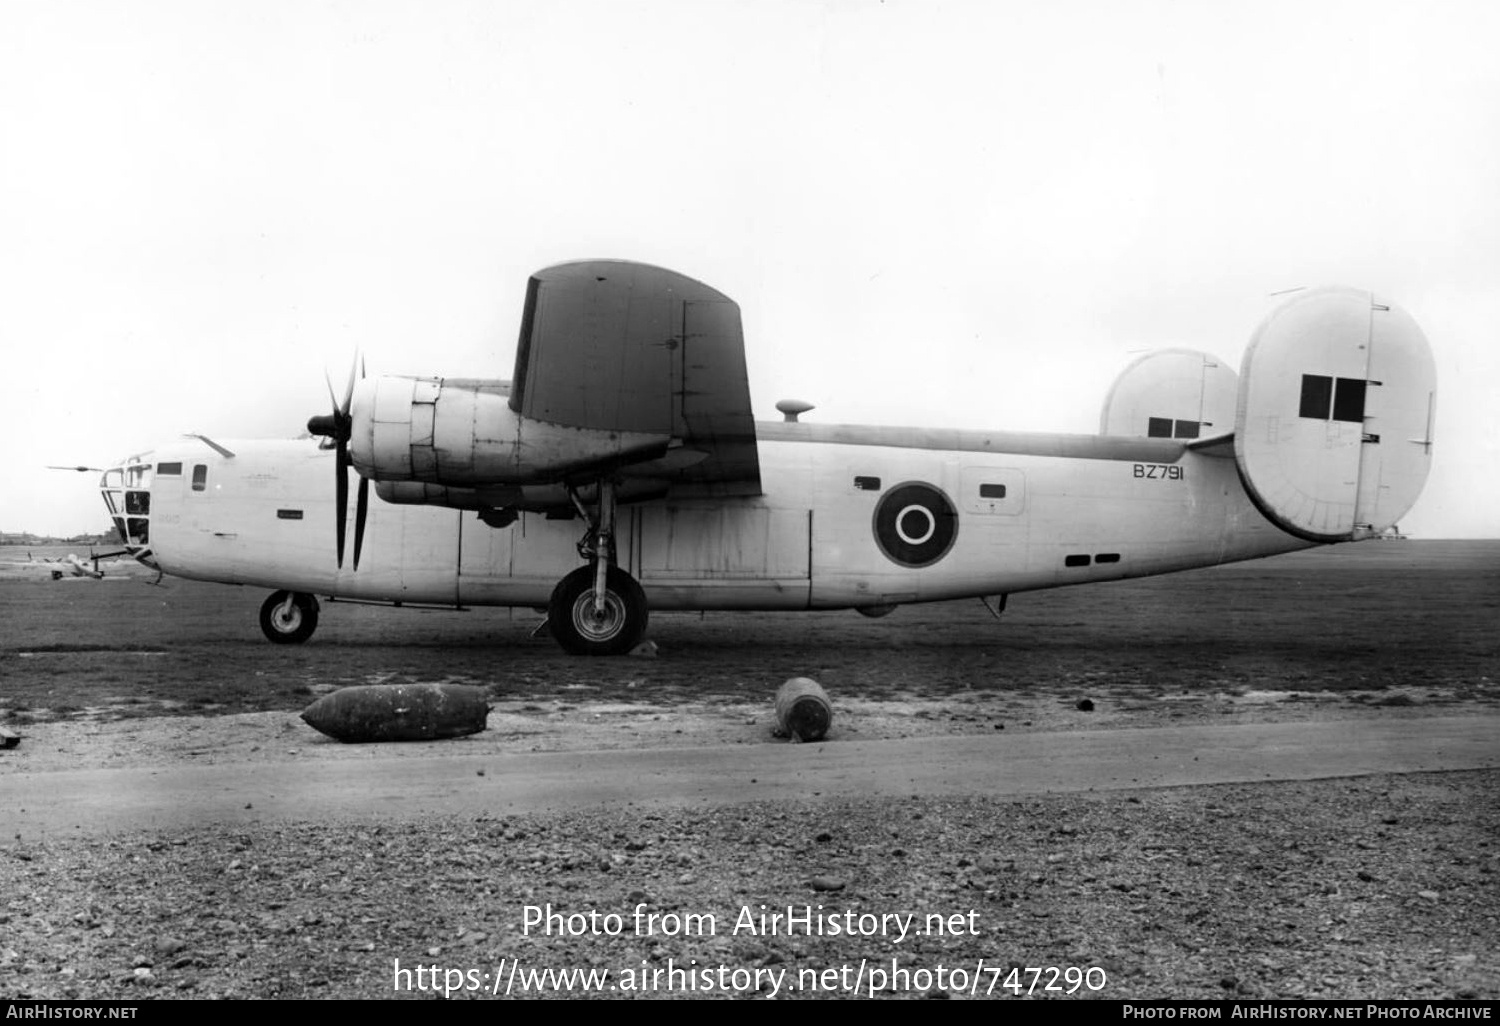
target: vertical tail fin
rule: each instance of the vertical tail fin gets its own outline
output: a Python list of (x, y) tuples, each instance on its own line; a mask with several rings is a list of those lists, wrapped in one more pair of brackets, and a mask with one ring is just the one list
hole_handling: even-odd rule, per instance
[(1395, 524), (1417, 499), (1430, 469), (1436, 374), (1430, 348), (1421, 330), (1407, 313), (1367, 292), (1348, 288), (1326, 288), (1302, 292), (1272, 313), (1258, 328), (1243, 359), (1235, 431), (1235, 457), (1248, 492), (1266, 517), (1294, 535), (1318, 542), (1354, 540), (1377, 534)]

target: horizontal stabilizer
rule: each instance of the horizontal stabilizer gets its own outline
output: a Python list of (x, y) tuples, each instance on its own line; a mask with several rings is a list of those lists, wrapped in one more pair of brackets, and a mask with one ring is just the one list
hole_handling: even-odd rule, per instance
[(1230, 431), (1199, 439), (1187, 443), (1186, 448), (1204, 455), (1223, 458), (1234, 458), (1234, 433)]
[(1392, 526), (1413, 505), (1430, 468), (1435, 392), (1435, 365), (1425, 337), (1410, 315), (1363, 290), (1327, 288), (1303, 292), (1276, 309), (1258, 328), (1243, 359), (1234, 445), (1241, 477), (1261, 512), (1284, 530), (1313, 542), (1336, 542), (1372, 536)]

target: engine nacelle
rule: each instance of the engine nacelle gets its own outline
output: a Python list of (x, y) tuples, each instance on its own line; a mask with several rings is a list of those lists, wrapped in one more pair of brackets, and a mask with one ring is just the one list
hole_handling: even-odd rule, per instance
[(350, 451), (355, 468), (364, 476), (378, 482), (409, 481), (467, 489), (496, 485), (546, 484), (596, 476), (615, 466), (639, 463), (665, 455), (672, 439), (666, 435), (569, 427), (523, 417), (510, 407), (508, 384), (490, 381), (384, 376), (360, 381), (352, 397)]
[[(504, 510), (571, 514), (576, 510), (573, 494), (584, 504), (597, 502), (597, 488), (592, 485), (584, 485), (571, 494), (564, 484), (518, 485), (489, 485), (475, 488), (453, 487), (413, 481), (380, 481), (375, 486), (377, 496), (386, 502), (398, 505), (436, 505), (456, 509), (477, 511)], [(645, 477), (628, 477), (615, 483), (615, 501), (623, 503), (659, 498), (667, 493), (667, 481)]]

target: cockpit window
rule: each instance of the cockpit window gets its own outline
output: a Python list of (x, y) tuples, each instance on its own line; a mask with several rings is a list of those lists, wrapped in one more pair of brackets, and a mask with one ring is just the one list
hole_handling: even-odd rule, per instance
[(197, 491), (205, 491), (208, 467), (202, 464), (198, 464), (194, 466), (192, 478), (192, 490)]
[(149, 514), (150, 493), (145, 491), (126, 491), (125, 498), (126, 514), (144, 516)]

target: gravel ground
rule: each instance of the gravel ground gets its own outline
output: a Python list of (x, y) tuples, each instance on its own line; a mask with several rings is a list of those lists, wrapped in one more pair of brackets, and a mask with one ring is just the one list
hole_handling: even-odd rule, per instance
[[(0, 830), (0, 998), (429, 997), (450, 983), (450, 995), (745, 996), (995, 994), (1032, 986), (1026, 966), (1095, 971), (1054, 980), (1080, 998), (1500, 998), (1499, 770), (1026, 797), (822, 799), (687, 806), (649, 805), (465, 819), (297, 822), (39, 838)], [(975, 606), (916, 607), (873, 625), (855, 616), (661, 617), (659, 660), (567, 661), (515, 619), (340, 607), (313, 643), (288, 652), (265, 647), (252, 625), (262, 594), (200, 585), (11, 584), (0, 588), (0, 719), (26, 736), (18, 749), (0, 751), (0, 774), (80, 768), (294, 763), (308, 770), (370, 755), (312, 734), (295, 712), (334, 685), (440, 679), (491, 687), (490, 731), (440, 746), (457, 754), (748, 744), (768, 740), (770, 693), (787, 676), (817, 676), (835, 698), (834, 741), (1020, 731), (1494, 713), (1499, 706), (1494, 542), (1353, 546), (1162, 579), (1018, 597), (999, 626)], [(839, 934), (735, 929), (742, 911), (785, 914), (789, 907), (828, 927), (835, 919), (915, 915), (916, 933)], [(550, 907), (582, 931), (527, 929), (528, 907)], [(542, 972), (609, 971), (606, 979), (534, 980)], [(433, 753), (434, 746), (396, 746), (388, 757)], [(658, 929), (637, 930), (638, 907)], [(922, 931), (931, 915), (950, 930)]]
[[(366, 998), (431, 995), (445, 983), (531, 996), (682, 996), (847, 996), (852, 990), (893, 996), (1010, 994), (1006, 979), (1030, 986), (1026, 967), (1097, 968), (1074, 995), (1120, 998), (1499, 998), (1500, 809), (1493, 799), (1500, 772), (1487, 771), (1026, 798), (827, 800), (679, 809), (652, 807), (382, 825), (322, 823), (44, 840), (6, 839), (0, 860), (0, 995), (37, 998), (286, 997)], [(939, 917), (957, 932), (899, 938), (892, 918), (884, 931), (833, 936), (826, 924), (847, 915)], [(756, 917), (808, 908), (823, 932), (735, 930), (743, 910)], [(528, 974), (546, 971), (608, 971), (601, 984), (527, 983)], [(526, 928), (528, 905), (565, 916), (620, 915), (621, 921), (579, 918)], [(654, 932), (636, 928), (635, 909), (659, 916)], [(135, 743), (154, 722), (132, 721)]]

